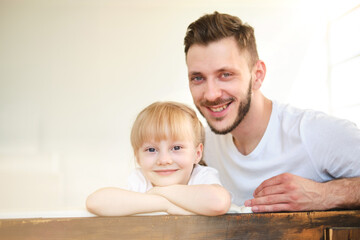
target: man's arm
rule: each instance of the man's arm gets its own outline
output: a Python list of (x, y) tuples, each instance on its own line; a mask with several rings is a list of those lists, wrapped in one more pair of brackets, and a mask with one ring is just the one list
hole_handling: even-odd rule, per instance
[(194, 213), (190, 212), (175, 205), (162, 196), (135, 192), (126, 190), (119, 188), (103, 188), (98, 190), (92, 194), (87, 198), (86, 205), (88, 211), (97, 215), (104, 216), (123, 216), (143, 213), (160, 212), (167, 212), (170, 214), (189, 215)]
[(292, 211), (326, 210), (336, 208), (353, 208), (360, 207), (360, 177), (352, 178), (348, 178), (333, 180), (328, 182), (320, 183), (291, 174), (286, 173), (271, 178), (262, 182), (254, 192), (254, 198), (245, 202), (245, 206), (252, 207), (252, 212), (269, 212)]
[(174, 204), (182, 208), (194, 213), (204, 215), (213, 216), (225, 214), (229, 210), (231, 203), (231, 198), (229, 193), (226, 189), (219, 185), (215, 184), (200, 184), (198, 185), (174, 185), (163, 187), (155, 187), (151, 189), (148, 193), (162, 196), (164, 197)]

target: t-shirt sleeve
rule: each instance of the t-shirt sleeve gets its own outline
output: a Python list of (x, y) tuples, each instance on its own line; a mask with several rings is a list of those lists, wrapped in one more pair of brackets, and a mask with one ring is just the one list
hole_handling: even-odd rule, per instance
[(302, 122), (301, 128), (301, 134), (314, 165), (316, 165), (321, 172), (325, 172), (334, 178), (352, 177), (356, 177), (360, 176), (360, 129), (353, 123), (347, 120), (331, 117), (324, 114), (319, 114), (309, 117), (305, 117)]
[(126, 188), (127, 190), (137, 192), (144, 193), (147, 191), (148, 185), (147, 181), (139, 168), (137, 168), (132, 172), (128, 178), (127, 188)]
[(205, 184), (217, 184), (222, 185), (220, 180), (218, 171), (214, 168), (210, 167), (197, 165), (194, 169), (192, 175), (192, 176), (188, 184), (188, 185)]

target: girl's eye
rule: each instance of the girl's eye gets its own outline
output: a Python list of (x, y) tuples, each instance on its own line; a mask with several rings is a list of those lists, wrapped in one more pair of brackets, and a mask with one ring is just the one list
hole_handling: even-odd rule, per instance
[(154, 148), (147, 148), (147, 150), (145, 151), (151, 152), (155, 152), (157, 150)]
[(176, 150), (176, 151), (181, 149), (181, 146), (174, 146), (173, 149)]

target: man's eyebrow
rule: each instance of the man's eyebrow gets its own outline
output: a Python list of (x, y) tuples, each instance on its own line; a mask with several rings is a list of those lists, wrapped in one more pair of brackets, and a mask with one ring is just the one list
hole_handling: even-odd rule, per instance
[(193, 71), (194, 72), (189, 72), (189, 75), (201, 75), (202, 73), (201, 72)]
[(223, 67), (217, 70), (216, 72), (232, 71), (232, 68), (227, 66), (226, 66), (224, 67)]
[[(228, 71), (232, 72), (235, 70), (231, 67), (229, 66), (226, 66), (222, 67), (214, 71), (215, 73), (228, 72)], [(190, 76), (198, 75), (202, 75), (204, 73), (197, 71), (191, 71), (187, 74)]]

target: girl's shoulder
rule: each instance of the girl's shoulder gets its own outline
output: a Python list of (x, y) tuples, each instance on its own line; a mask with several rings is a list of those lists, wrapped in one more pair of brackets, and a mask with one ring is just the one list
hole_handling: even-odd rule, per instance
[(217, 184), (221, 185), (221, 184), (218, 171), (214, 168), (206, 166), (201, 166), (203, 165), (196, 164), (191, 175), (188, 185), (205, 184)]

